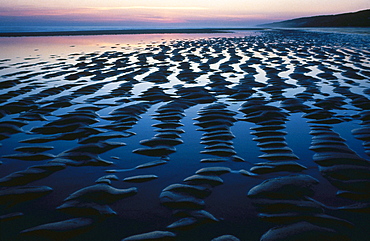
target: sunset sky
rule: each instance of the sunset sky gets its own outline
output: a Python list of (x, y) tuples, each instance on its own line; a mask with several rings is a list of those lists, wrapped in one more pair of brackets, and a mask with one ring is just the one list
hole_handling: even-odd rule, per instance
[(119, 0), (6, 0), (0, 0), (0, 24), (13, 26), (30, 25), (90, 25), (121, 26), (126, 28), (181, 27), (249, 27), (259, 24), (307, 16), (353, 12), (370, 8), (370, 0), (243, 0), (188, 0), (184, 1), (166, 0), (137, 0), (133, 1)]

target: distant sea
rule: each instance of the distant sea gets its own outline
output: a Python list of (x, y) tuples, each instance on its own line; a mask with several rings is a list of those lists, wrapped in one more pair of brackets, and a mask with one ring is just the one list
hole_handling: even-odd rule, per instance
[[(98, 26), (94, 25), (96, 26), (0, 26), (0, 33), (22, 32), (49, 32), (70, 31), (87, 31), (106, 30), (123, 30), (134, 29), (132, 28), (127, 28), (120, 26)], [(139, 28), (133, 28), (136, 29), (141, 29)]]

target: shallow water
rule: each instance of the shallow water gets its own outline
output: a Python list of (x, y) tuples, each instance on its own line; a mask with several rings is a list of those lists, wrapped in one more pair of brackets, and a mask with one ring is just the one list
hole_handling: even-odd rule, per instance
[[(27, 201), (19, 198), (20, 203), (1, 201), (0, 216), (20, 212), (20, 217), (4, 221), (0, 237), (6, 240), (41, 240), (49, 235), (56, 240), (55, 233), (31, 232), (19, 235), (20, 231), (41, 225), (82, 216), (93, 219), (93, 226), (80, 232), (68, 230), (72, 240), (119, 240), (132, 235), (158, 230), (170, 230), (177, 235), (176, 240), (208, 240), (229, 233), (242, 240), (257, 240), (272, 227), (297, 221), (282, 221), (270, 222), (257, 218), (261, 212), (254, 200), (247, 195), (248, 191), (265, 180), (297, 174), (308, 174), (319, 181), (315, 188), (313, 198), (333, 208), (324, 210), (325, 214), (353, 223), (354, 228), (342, 230), (341, 223), (326, 227), (322, 218), (311, 219), (316, 213), (304, 214), (300, 221), (304, 220), (354, 240), (364, 240), (368, 226), (364, 221), (368, 220), (369, 189), (355, 190), (364, 197), (357, 199), (335, 196), (338, 190), (352, 191), (351, 184), (343, 190), (342, 183), (333, 182), (320, 172), (314, 155), (327, 155), (328, 144), (322, 150), (313, 144), (315, 128), (323, 128), (332, 136), (339, 135), (344, 139), (337, 142), (342, 148), (332, 152), (338, 156), (353, 150), (351, 158), (369, 161), (369, 134), (366, 130), (363, 138), (351, 132), (358, 128), (369, 128), (370, 58), (370, 37), (366, 35), (286, 31), (267, 31), (263, 32), (242, 32), (226, 34), (189, 34), (1, 38), (0, 75), (1, 178), (34, 165), (44, 165), (60, 157), (70, 161), (65, 168), (38, 180), (30, 178), (28, 182), (11, 185), (0, 179), (0, 194), (20, 186), (47, 186), (53, 189), (49, 194)], [(137, 187), (138, 194), (108, 204), (117, 214), (107, 217), (101, 214), (86, 214), (83, 207), (77, 207), (77, 212), (72, 214), (57, 209), (69, 195), (83, 188), (94, 185), (96, 180), (114, 171), (119, 180), (111, 180), (111, 186), (122, 189)], [(183, 210), (191, 216), (191, 203), (186, 206), (178, 204), (168, 208), (159, 197), (165, 188), (175, 183), (211, 187), (210, 195), (202, 199), (205, 204), (201, 209), (212, 214), (218, 222), (197, 217), (194, 224), (176, 229), (166, 227), (181, 219), (176, 213)], [(73, 148), (84, 147), (86, 138), (113, 134), (118, 136), (90, 142), (97, 145), (122, 141), (127, 145), (104, 150), (96, 154), (98, 147), (87, 149), (93, 160), (99, 157), (113, 163), (106, 166), (101, 163), (87, 162), (66, 154)], [(228, 167), (231, 171), (221, 175), (222, 185), (183, 181), (204, 167)], [(276, 163), (292, 160), (306, 168), (298, 171), (290, 168), (252, 175), (242, 175), (240, 170), (251, 170), (257, 163), (269, 161)], [(56, 156), (41, 160), (28, 154), (28, 160), (7, 155), (22, 154), (15, 147), (50, 146), (54, 148), (44, 152)], [(282, 146), (275, 156), (260, 156), (272, 152), (261, 147), (266, 143), (261, 137), (281, 139), (277, 145)], [(122, 179), (138, 175), (157, 175), (156, 179), (145, 182), (124, 182)], [(149, 147), (141, 144), (143, 140), (155, 140), (164, 133), (169, 136), (164, 144)], [(333, 209), (360, 203), (368, 207), (352, 212)], [(140, 165), (159, 160), (167, 162), (147, 168), (134, 168)], [(217, 145), (223, 146), (221, 151), (204, 154), (200, 152), (217, 149)], [(278, 128), (272, 131), (253, 130), (257, 127)], [(370, 176), (361, 177), (365, 188), (370, 181)], [(245, 108), (250, 103), (258, 109), (250, 112)], [(154, 147), (167, 148), (164, 154), (160, 151), (152, 151)], [(298, 105), (289, 105), (287, 101), (298, 101)], [(325, 134), (317, 134), (317, 138), (326, 139)], [(347, 181), (358, 180), (353, 174)], [(93, 196), (82, 202), (92, 203)], [(360, 164), (364, 169), (369, 168), (369, 164)], [(317, 111), (323, 111), (318, 115), (309, 115)], [(217, 140), (217, 144), (210, 144), (209, 140)], [(19, 129), (16, 124), (5, 121), (18, 121)], [(279, 124), (264, 123), (272, 120)], [(68, 119), (64, 115), (69, 113), (72, 117)], [(39, 138), (30, 143), (29, 138)], [(136, 107), (144, 104), (143, 110)], [(169, 143), (181, 141), (179, 145)]]

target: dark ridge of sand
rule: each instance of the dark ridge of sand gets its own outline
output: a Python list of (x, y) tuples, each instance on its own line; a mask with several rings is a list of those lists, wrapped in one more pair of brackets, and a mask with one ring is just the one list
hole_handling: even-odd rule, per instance
[(115, 35), (138, 34), (194, 34), (217, 33), (231, 33), (232, 31), (251, 30), (263, 30), (263, 28), (233, 28), (229, 29), (225, 28), (218, 29), (148, 29), (126, 30), (98, 30), (76, 31), (62, 31), (40, 32), (18, 32), (0, 33), (0, 37), (26, 37), (49, 36), (73, 36), (94, 35)]

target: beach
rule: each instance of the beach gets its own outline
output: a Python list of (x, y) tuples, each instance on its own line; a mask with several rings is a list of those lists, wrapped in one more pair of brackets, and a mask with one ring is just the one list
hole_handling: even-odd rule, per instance
[(248, 240), (315, 240), (366, 240), (368, 227), (370, 198), (370, 35), (364, 30), (320, 32), (315, 30), (273, 29), (185, 29), (181, 30), (116, 30), (79, 32), (11, 33), (0, 34), (0, 156), (0, 240), (168, 240), (193, 241)]

